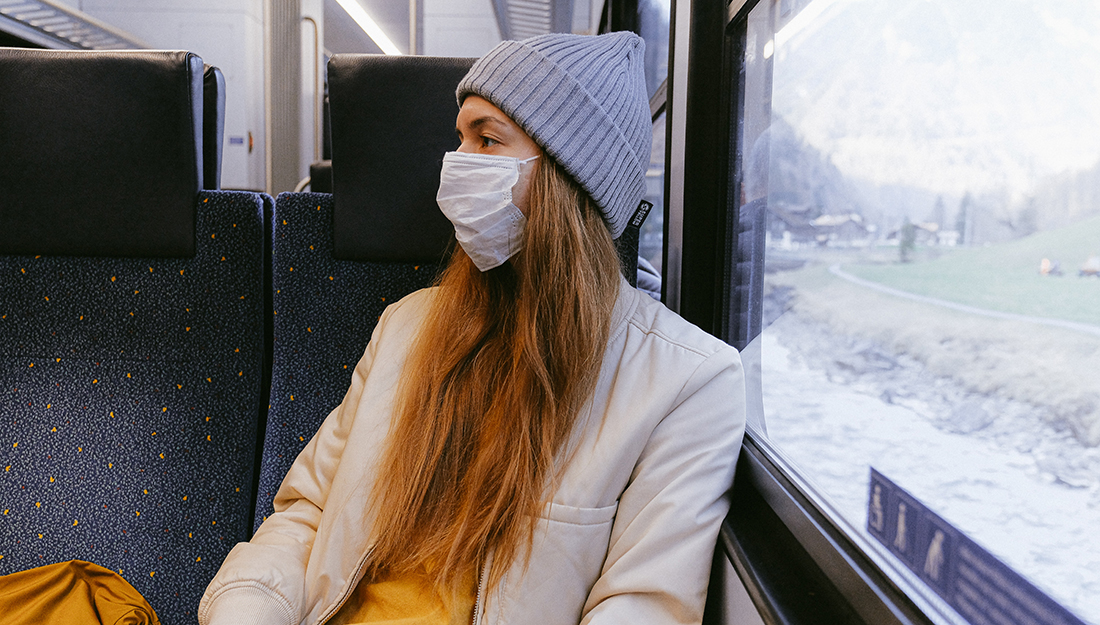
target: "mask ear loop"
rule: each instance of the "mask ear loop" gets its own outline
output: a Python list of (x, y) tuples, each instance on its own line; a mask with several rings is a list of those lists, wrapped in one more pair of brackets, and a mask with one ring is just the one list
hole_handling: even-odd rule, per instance
[(507, 191), (508, 199), (509, 203), (513, 201), (512, 192), (515, 186), (520, 184), (528, 174), (525, 170), (525, 165), (538, 158), (541, 156), (537, 154), (526, 159), (517, 159), (517, 169), (519, 176), (515, 185)]

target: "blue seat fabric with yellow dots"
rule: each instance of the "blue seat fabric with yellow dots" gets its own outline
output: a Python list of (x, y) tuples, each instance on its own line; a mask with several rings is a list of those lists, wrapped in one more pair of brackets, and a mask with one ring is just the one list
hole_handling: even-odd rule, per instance
[(119, 572), (151, 603), (165, 624), (193, 621), (200, 593), (234, 543), (247, 537), (262, 357), (262, 211), (255, 194), (204, 191), (197, 216), (198, 250), (191, 259), (137, 259), (62, 257), (0, 257), (0, 413), (5, 421), (0, 486), (0, 575), (69, 559), (86, 560)]
[[(101, 152), (99, 158), (41, 160), (34, 175), (46, 180), (78, 177), (80, 167), (95, 168), (88, 178), (122, 176), (113, 182), (126, 192), (86, 199), (78, 188), (45, 184), (18, 189), (19, 202), (0, 196), (0, 226), (10, 235), (0, 243), (0, 458), (0, 575), (73, 559), (89, 561), (120, 573), (151, 604), (164, 624), (195, 623), (198, 598), (232, 546), (249, 535), (264, 356), (264, 197), (244, 192), (200, 191), (202, 163), (193, 130), (201, 127), (202, 110), (189, 106), (201, 92), (202, 61), (185, 53), (142, 52), (119, 55), (123, 85), (106, 85), (103, 108), (85, 113), (100, 122), (95, 128), (65, 129), (67, 149), (125, 143), (130, 126), (143, 144), (155, 137), (163, 143), (141, 149), (176, 155), (159, 165), (165, 171), (135, 178)], [(0, 143), (0, 161), (27, 163), (20, 150), (51, 149), (51, 126), (26, 109), (24, 119), (3, 121), (37, 126), (38, 145), (26, 146), (15, 140)], [(119, 74), (110, 54), (77, 57), (96, 71), (72, 71), (72, 81), (83, 74), (101, 82)], [(132, 223), (158, 232), (131, 231), (102, 237), (84, 227), (126, 228), (112, 211), (136, 216)], [(146, 61), (170, 94), (161, 94), (146, 108), (130, 98), (157, 92), (157, 85), (144, 82)], [(67, 55), (44, 51), (40, 75), (67, 71)], [(20, 221), (22, 213), (48, 212), (59, 206), (60, 214), (47, 220)], [(42, 110), (60, 105), (46, 93), (32, 98)], [(28, 172), (0, 172), (9, 190)], [(163, 181), (182, 171), (187, 181), (166, 191)], [(165, 232), (185, 235), (178, 246), (156, 239)], [(0, 58), (0, 92), (10, 88), (4, 68)], [(93, 135), (116, 122), (109, 140)], [(178, 96), (186, 99), (182, 107), (166, 106)], [(166, 192), (177, 210), (156, 198)], [(142, 222), (146, 212), (166, 213)], [(111, 110), (125, 118), (110, 122)], [(18, 88), (33, 89), (32, 79)]]
[(255, 521), (256, 528), (273, 511), (272, 500), (294, 459), (346, 393), (355, 367), (384, 308), (412, 292), (431, 285), (453, 238), (453, 228), (439, 210), (435, 200), (443, 154), (457, 146), (454, 130), (456, 86), (474, 59), (345, 54), (333, 56), (328, 65), (333, 194), (283, 193), (276, 200), (272, 247), (274, 346), (270, 402), (258, 487)]
[(272, 275), (274, 294), (274, 349), (271, 394), (257, 496), (255, 527), (272, 513), (272, 500), (289, 467), (331, 410), (339, 404), (350, 384), (352, 374), (385, 307), (411, 292), (431, 285), (440, 265), (434, 263), (339, 260), (334, 256), (332, 239), (333, 195), (317, 193), (284, 193), (277, 198), (273, 228)]

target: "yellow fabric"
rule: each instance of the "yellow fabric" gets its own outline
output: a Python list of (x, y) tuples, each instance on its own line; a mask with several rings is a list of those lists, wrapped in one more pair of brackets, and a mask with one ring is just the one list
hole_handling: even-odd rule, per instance
[(333, 625), (467, 625), (472, 622), (474, 605), (476, 601), (476, 571), (464, 577), (456, 593), (440, 593), (433, 585), (426, 573), (417, 572), (412, 574), (385, 576), (377, 580), (362, 579), (347, 601), (329, 622)]
[(150, 605), (132, 586), (116, 573), (95, 564), (75, 560), (15, 573), (0, 577), (0, 614), (5, 625), (159, 625), (159, 621)]

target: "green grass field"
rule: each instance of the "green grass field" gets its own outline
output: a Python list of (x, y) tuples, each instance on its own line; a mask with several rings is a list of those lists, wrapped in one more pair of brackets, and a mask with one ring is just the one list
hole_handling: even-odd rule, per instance
[[(934, 260), (904, 264), (845, 264), (843, 268), (853, 275), (905, 291), (988, 309), (1041, 317), (1049, 317), (1100, 325), (1100, 279), (1077, 277), (1078, 270), (1090, 254), (1100, 254), (1100, 217), (1095, 217), (1065, 228), (1042, 232), (1017, 240), (987, 247), (953, 250)], [(1064, 276), (1041, 276), (1038, 271), (1042, 258), (1060, 261)]]

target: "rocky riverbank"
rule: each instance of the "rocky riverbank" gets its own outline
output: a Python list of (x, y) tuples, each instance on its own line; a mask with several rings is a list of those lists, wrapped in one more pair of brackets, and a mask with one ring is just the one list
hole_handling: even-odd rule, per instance
[(790, 352), (790, 357), (806, 367), (823, 371), (831, 382), (852, 387), (854, 391), (876, 396), (885, 403), (906, 407), (942, 431), (972, 436), (1033, 456), (1041, 479), (1095, 492), (1092, 504), (1100, 508), (1100, 448), (1083, 443), (1070, 426), (1057, 417), (1058, 407), (1018, 400), (1009, 393), (998, 393), (1009, 384), (993, 384), (994, 391), (975, 387), (967, 378), (933, 373), (922, 360), (859, 332), (839, 333), (834, 325), (806, 312), (804, 302), (799, 303), (795, 287), (768, 284), (765, 293), (764, 322)]

